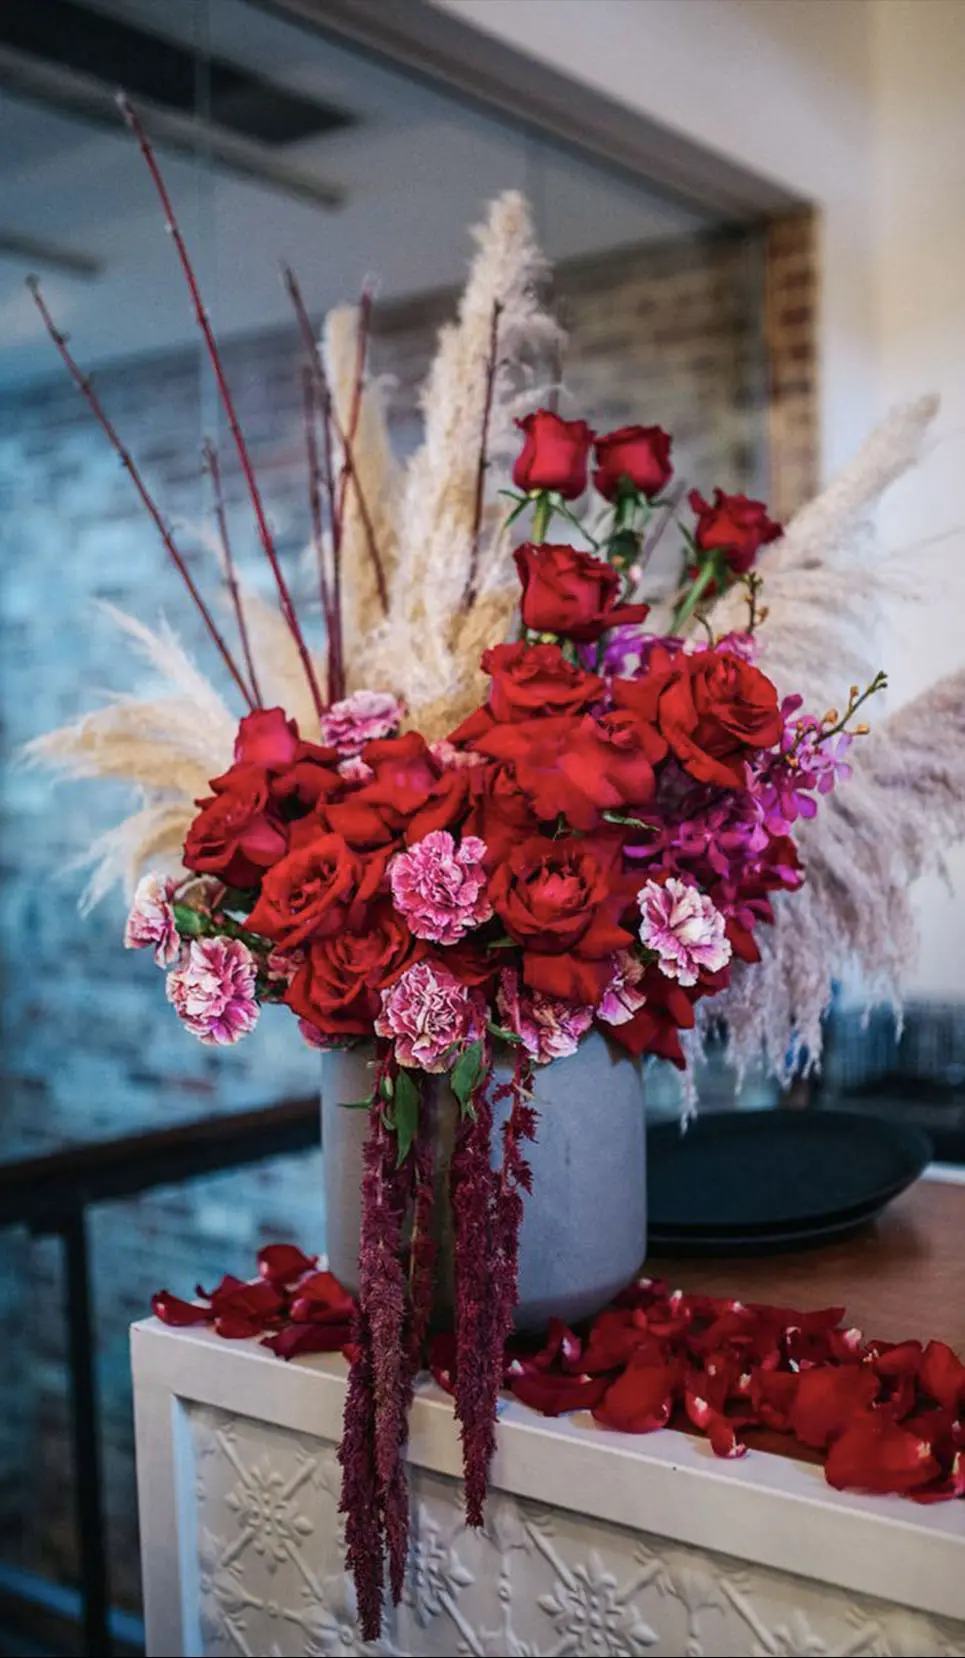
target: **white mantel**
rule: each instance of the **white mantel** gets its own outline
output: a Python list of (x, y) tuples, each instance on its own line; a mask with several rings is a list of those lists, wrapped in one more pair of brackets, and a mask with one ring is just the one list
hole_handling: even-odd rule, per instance
[(342, 1572), (337, 1451), (347, 1370), (341, 1357), (303, 1359), (287, 1365), (253, 1342), (232, 1343), (200, 1330), (173, 1331), (151, 1319), (132, 1331), (141, 1532), (149, 1655), (512, 1654), (657, 1654), (720, 1658), (727, 1654), (965, 1656), (965, 1502), (922, 1507), (903, 1499), (852, 1496), (829, 1489), (819, 1468), (756, 1451), (737, 1461), (719, 1461), (704, 1440), (669, 1431), (636, 1438), (601, 1430), (583, 1415), (550, 1421), (511, 1401), (503, 1409), (485, 1534), (468, 1533), (461, 1522), (458, 1443), (449, 1400), (430, 1384), (420, 1391), (412, 1416), (413, 1559), (407, 1598), (376, 1646), (362, 1647), (354, 1631), (354, 1599)]

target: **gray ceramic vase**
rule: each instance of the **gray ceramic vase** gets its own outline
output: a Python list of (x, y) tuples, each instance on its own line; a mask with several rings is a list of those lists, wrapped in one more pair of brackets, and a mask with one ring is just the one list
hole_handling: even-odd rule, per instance
[[(539, 1114), (537, 1139), (527, 1150), (534, 1177), (521, 1232), (517, 1328), (537, 1327), (556, 1316), (572, 1323), (599, 1310), (638, 1272), (646, 1256), (646, 1145), (641, 1065), (598, 1033), (590, 1033), (574, 1056), (534, 1070), (534, 1104)], [(360, 1046), (322, 1055), (322, 1125), (327, 1254), (331, 1270), (348, 1289), (357, 1291), (362, 1153), (368, 1119), (365, 1111), (345, 1109), (341, 1102), (356, 1102), (372, 1092), (372, 1048)], [(438, 1156), (443, 1172), (448, 1167), (459, 1110), (444, 1078), (429, 1078), (425, 1098), (435, 1120)], [(440, 1264), (437, 1312), (443, 1322), (451, 1305), (451, 1223), (443, 1174), (438, 1201)], [(496, 1106), (493, 1142), (496, 1159), (499, 1129), (510, 1105)], [(509, 1076), (512, 1060), (497, 1061), (497, 1076)]]

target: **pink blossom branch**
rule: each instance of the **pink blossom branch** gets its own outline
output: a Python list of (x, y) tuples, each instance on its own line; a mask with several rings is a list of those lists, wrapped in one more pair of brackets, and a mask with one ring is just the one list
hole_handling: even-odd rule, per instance
[(250, 708), (254, 707), (252, 696), (169, 530), (134, 461), (104, 409), (89, 379), (81, 370), (70, 352), (65, 336), (58, 330), (48, 309), (38, 279), (32, 276), (27, 278), (27, 285), (49, 335), (79, 390), (129, 476), (170, 557), (200, 613), (210, 636), (231, 676)]
[(261, 707), (263, 703), (250, 645), (249, 637), (228, 530), (219, 458), (216, 447), (211, 439), (206, 439), (204, 446), (205, 465), (211, 478), (215, 518), (218, 530), (226, 579), (234, 609), (243, 653), (254, 700), (254, 706)]
[(275, 579), (282, 613), (298, 650), (316, 711), (320, 719), (324, 706), (317, 678), (276, 552), (250, 455), (239, 421), (219, 350), (169, 194), (151, 145), (135, 110), (124, 94), (119, 94), (117, 101), (126, 122), (139, 145), (165, 214), (165, 224), (174, 244), (215, 378), (217, 389), (237, 451), (256, 522), (259, 538)]
[(475, 491), (472, 539), (468, 574), (461, 605), (463, 612), (470, 610), (475, 602), (486, 473), (488, 468), (488, 439), (497, 368), (498, 327), (503, 305), (497, 300), (493, 306), (491, 321), (489, 349), (487, 357), (484, 399)]

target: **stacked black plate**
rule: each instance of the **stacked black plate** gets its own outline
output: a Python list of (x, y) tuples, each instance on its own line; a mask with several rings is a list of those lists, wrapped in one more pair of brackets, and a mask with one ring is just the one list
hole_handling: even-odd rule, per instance
[(658, 1125), (648, 1133), (648, 1235), (651, 1254), (767, 1254), (831, 1242), (858, 1230), (919, 1177), (933, 1154), (928, 1137), (919, 1129), (863, 1113), (787, 1110), (711, 1114), (697, 1119), (683, 1136), (676, 1122)]

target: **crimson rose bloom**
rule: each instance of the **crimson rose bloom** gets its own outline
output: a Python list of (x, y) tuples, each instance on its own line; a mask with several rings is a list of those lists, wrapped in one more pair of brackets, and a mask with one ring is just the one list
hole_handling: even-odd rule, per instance
[(712, 506), (695, 490), (690, 491), (689, 500), (692, 509), (698, 516), (694, 534), (697, 545), (703, 553), (721, 553), (734, 575), (746, 574), (753, 566), (760, 547), (777, 539), (782, 533), (782, 526), (769, 518), (765, 504), (741, 494), (728, 494), (717, 488)]
[(628, 489), (650, 498), (658, 496), (674, 474), (670, 460), (671, 436), (658, 426), (647, 427), (633, 425), (623, 427), (596, 439), (595, 450), (597, 465), (593, 479), (595, 487), (603, 496), (612, 501)]
[(363, 859), (352, 853), (340, 835), (320, 835), (310, 845), (290, 852), (264, 876), (261, 892), (247, 922), (248, 928), (289, 950), (316, 936), (327, 936), (346, 926), (359, 928), (366, 904), (378, 889), (385, 872), (386, 860), (383, 854)]
[(266, 772), (253, 764), (233, 765), (222, 777), (212, 780), (213, 796), (198, 802), (201, 810), (187, 833), (183, 861), (188, 869), (217, 876), (229, 886), (243, 889), (256, 885), (267, 870), (285, 855), (287, 843), (284, 827), (274, 814)]
[(567, 421), (551, 411), (540, 409), (516, 423), (525, 436), (523, 449), (513, 468), (513, 481), (523, 491), (555, 491), (566, 499), (573, 499), (581, 495), (586, 486), (587, 460), (594, 433), (583, 420)]
[(615, 918), (626, 902), (597, 858), (584, 841), (555, 841), (537, 838), (517, 847), (491, 877), (488, 896), (511, 937), (523, 947), (523, 979), (533, 989), (584, 1005), (597, 1002), (612, 974), (612, 954), (633, 944), (632, 935), (618, 925)]
[(782, 725), (775, 685), (759, 670), (726, 651), (710, 650), (691, 656), (655, 648), (650, 657), (646, 675), (638, 680), (615, 680), (613, 690), (616, 706), (633, 711), (665, 741), (683, 768), (700, 783), (727, 788), (744, 787), (744, 763), (752, 751), (773, 746), (781, 737)]
[(526, 626), (534, 631), (554, 633), (581, 642), (593, 642), (612, 626), (642, 622), (648, 613), (648, 606), (641, 604), (619, 604), (621, 579), (617, 571), (604, 560), (567, 545), (525, 543), (517, 549), (514, 556), (522, 587), (521, 616)]
[(362, 749), (362, 759), (375, 775), (371, 781), (349, 791), (342, 800), (320, 807), (320, 817), (351, 846), (360, 849), (387, 846), (403, 836), (410, 844), (436, 829), (451, 829), (465, 810), (468, 791), (468, 772), (456, 769), (441, 772), (421, 734), (411, 732), (399, 737), (370, 741)]
[(452, 737), (455, 742), (468, 741), (490, 728), (493, 719), (500, 722), (532, 719), (538, 715), (582, 712), (603, 694), (604, 682), (598, 675), (587, 673), (568, 662), (557, 644), (529, 645), (518, 643), (493, 646), (482, 655), (481, 666), (492, 678), (488, 702), (491, 718), (486, 718), (486, 710), (477, 711)]
[(597, 828), (602, 810), (626, 811), (629, 806), (640, 807), (652, 799), (656, 782), (646, 749), (653, 746), (652, 733), (631, 715), (616, 713), (597, 719), (593, 716), (546, 718), (494, 727), (476, 742), (477, 750), (512, 767), (515, 784), (530, 803), (537, 818), (550, 823), (562, 812), (570, 828), (587, 831)]
[(234, 748), (234, 760), (236, 764), (250, 764), (278, 773), (293, 762), (299, 740), (297, 722), (287, 719), (282, 707), (268, 709), (255, 709), (240, 721)]
[(356, 933), (344, 928), (331, 935), (312, 940), (307, 960), (298, 970), (283, 999), (297, 1015), (329, 1037), (371, 1035), (381, 1008), (381, 991), (395, 981), (406, 965), (425, 954), (425, 947), (411, 936), (403, 918), (395, 912), (389, 899), (370, 910), (365, 931)]

